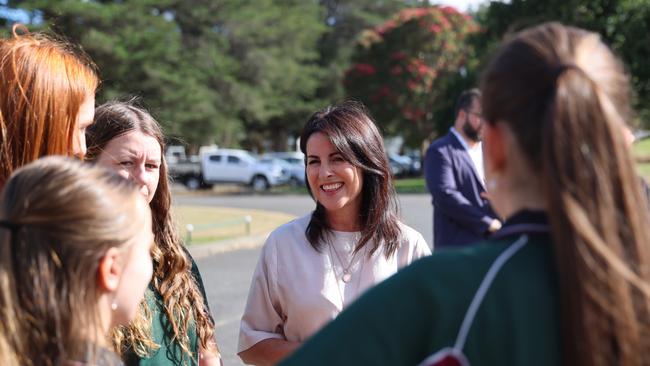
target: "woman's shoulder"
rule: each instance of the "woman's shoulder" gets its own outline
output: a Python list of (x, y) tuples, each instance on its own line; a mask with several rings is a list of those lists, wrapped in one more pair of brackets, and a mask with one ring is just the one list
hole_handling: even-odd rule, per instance
[(289, 240), (300, 240), (305, 239), (306, 241), (305, 231), (309, 223), (311, 218), (311, 213), (294, 219), (278, 227), (271, 232), (267, 240), (267, 244), (274, 242), (285, 242)]
[[(429, 284), (435, 287), (445, 287), (450, 284), (449, 279), (453, 278), (457, 281), (466, 281), (470, 284), (474, 284), (485, 276), (486, 272), (499, 256), (512, 247), (517, 238), (509, 238), (497, 240), (486, 240), (461, 248), (440, 250), (431, 255), (416, 262), (404, 270), (413, 272), (410, 276), (426, 280)], [(523, 266), (529, 270), (528, 272), (539, 269), (546, 272), (551, 256), (549, 242), (542, 237), (535, 237), (528, 240), (525, 245), (507, 262), (512, 263), (519, 269)], [(415, 279), (410, 277), (409, 282)]]
[(424, 240), (424, 239), (421, 233), (413, 228), (400, 221), (399, 220), (398, 224), (403, 236), (406, 240), (410, 242), (418, 240)]
[(407, 225), (402, 222), (398, 222), (401, 232), (403, 240), (410, 252), (414, 249), (421, 251), (426, 255), (431, 254), (430, 248), (427, 242), (421, 233), (411, 227)]

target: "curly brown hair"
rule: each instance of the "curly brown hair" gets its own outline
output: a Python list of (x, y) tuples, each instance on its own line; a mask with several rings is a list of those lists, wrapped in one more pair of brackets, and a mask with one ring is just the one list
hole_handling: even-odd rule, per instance
[[(163, 154), (159, 170), (160, 174), (158, 186), (150, 205), (152, 213), (155, 244), (152, 248), (152, 256), (154, 264), (153, 288), (162, 296), (164, 311), (172, 328), (174, 338), (188, 357), (199, 359), (190, 348), (189, 330), (191, 322), (195, 322), (201, 348), (208, 350), (215, 350), (216, 346), (214, 339), (214, 323), (209, 313), (207, 303), (192, 273), (191, 261), (182, 244), (170, 212), (171, 198), (166, 162)], [(108, 143), (115, 138), (132, 131), (138, 131), (155, 138), (164, 152), (164, 136), (159, 125), (148, 112), (130, 102), (109, 102), (97, 107), (95, 115), (95, 121), (88, 129), (86, 134), (88, 149), (87, 160), (96, 161)], [(159, 348), (152, 338), (151, 328), (152, 316), (145, 299), (141, 304), (135, 320), (128, 326), (114, 330), (113, 339), (117, 351), (122, 353), (130, 347), (139, 357), (146, 357)]]

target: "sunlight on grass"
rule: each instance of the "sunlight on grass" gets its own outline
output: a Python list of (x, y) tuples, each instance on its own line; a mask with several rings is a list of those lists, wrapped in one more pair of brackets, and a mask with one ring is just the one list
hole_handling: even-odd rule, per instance
[(183, 238), (185, 241), (187, 238), (187, 233), (186, 226), (191, 223), (194, 227), (191, 240), (191, 244), (199, 244), (245, 236), (247, 235), (246, 231), (245, 216), (250, 215), (252, 219), (250, 227), (250, 235), (258, 235), (270, 231), (283, 224), (292, 220), (294, 216), (286, 214), (260, 210), (217, 207), (178, 206), (173, 209), (173, 214)]
[(650, 181), (650, 163), (645, 163), (641, 164), (637, 164), (637, 170), (638, 174), (642, 176), (646, 181)]
[(650, 137), (645, 139), (638, 142), (633, 145), (633, 152), (635, 157), (643, 157), (650, 158)]
[(393, 181), (396, 191), (399, 193), (428, 193), (425, 186), (424, 177), (419, 177), (417, 178), (411, 178), (397, 179)]

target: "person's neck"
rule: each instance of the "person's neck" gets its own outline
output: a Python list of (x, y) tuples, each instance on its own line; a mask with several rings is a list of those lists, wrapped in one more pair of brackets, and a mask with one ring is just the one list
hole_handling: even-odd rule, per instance
[(519, 197), (513, 196), (511, 202), (509, 202), (503, 210), (503, 215), (506, 219), (512, 216), (516, 213), (520, 211), (526, 210), (531, 211), (546, 211), (546, 205), (544, 201), (539, 198), (527, 197)]
[(540, 184), (529, 179), (525, 182), (503, 187), (499, 208), (499, 213), (503, 219), (507, 219), (516, 213), (523, 210), (538, 211), (546, 211), (547, 207), (542, 188)]
[(100, 347), (109, 348), (108, 336), (110, 329), (114, 326), (113, 321), (114, 312), (111, 308), (112, 299), (110, 298), (115, 295), (102, 294), (98, 300), (99, 312), (99, 324), (92, 324), (93, 328), (88, 330), (86, 334), (86, 339), (93, 344)]
[(351, 232), (360, 231), (360, 222), (359, 217), (358, 210), (352, 210), (344, 208), (336, 211), (327, 211), (326, 213), (328, 225), (332, 230), (347, 232)]

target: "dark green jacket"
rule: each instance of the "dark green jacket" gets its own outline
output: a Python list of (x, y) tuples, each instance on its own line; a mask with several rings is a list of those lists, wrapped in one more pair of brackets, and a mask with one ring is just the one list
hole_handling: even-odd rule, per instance
[[(310, 340), (289, 359), (281, 366), (312, 365), (418, 365), (429, 356), (446, 347), (454, 346), (468, 308), (488, 270), (498, 256), (523, 235), (515, 230), (511, 235), (503, 235), (500, 239), (490, 240), (463, 249), (443, 251), (418, 261), (371, 290)], [(463, 351), (471, 365), (557, 365), (561, 363), (558, 294), (550, 241), (548, 233), (528, 233), (528, 242), (508, 260), (497, 274), (478, 310), (469, 331)], [(508, 220), (502, 231), (524, 221), (537, 221), (540, 226), (546, 226), (543, 214), (523, 213)]]
[[(148, 306), (152, 314), (152, 325), (153, 341), (161, 347), (148, 357), (142, 358), (130, 350), (124, 353), (124, 361), (127, 366), (162, 366), (181, 365), (196, 366), (199, 348), (199, 342), (196, 330), (196, 324), (192, 321), (188, 330), (191, 348), (194, 353), (193, 358), (184, 352), (178, 343), (173, 340), (173, 331), (168, 318), (164, 310), (162, 295), (154, 288), (151, 282), (145, 294), (145, 296)], [(192, 263), (192, 274), (203, 296), (207, 310), (209, 311), (206, 294), (200, 273), (196, 264), (190, 254), (186, 250), (186, 254)]]

